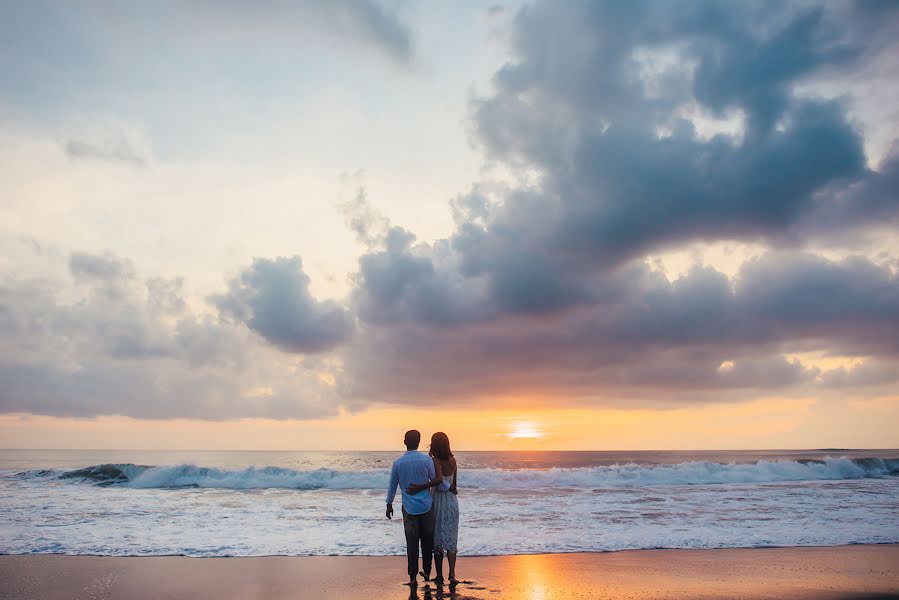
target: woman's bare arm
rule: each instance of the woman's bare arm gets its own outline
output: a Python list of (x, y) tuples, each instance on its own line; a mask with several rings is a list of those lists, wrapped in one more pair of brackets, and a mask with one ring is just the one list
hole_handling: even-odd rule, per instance
[(450, 486), (449, 491), (454, 494), (457, 494), (458, 470), (458, 465), (457, 461), (453, 458), (453, 477), (452, 482)]

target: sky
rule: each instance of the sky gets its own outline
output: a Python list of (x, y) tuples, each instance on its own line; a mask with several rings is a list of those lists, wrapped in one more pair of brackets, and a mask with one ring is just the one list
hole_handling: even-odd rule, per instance
[(899, 448), (899, 206), (899, 5), (893, 2), (550, 1), (425, 3), (406, 0), (81, 2), (0, 3), (0, 448), (394, 449), (406, 429), (445, 430), (460, 449)]

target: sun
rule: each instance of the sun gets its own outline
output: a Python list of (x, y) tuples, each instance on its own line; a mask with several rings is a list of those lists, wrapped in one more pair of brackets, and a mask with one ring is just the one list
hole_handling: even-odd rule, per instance
[(544, 433), (534, 422), (528, 421), (516, 421), (513, 425), (512, 429), (505, 435), (510, 439), (538, 439), (543, 437)]

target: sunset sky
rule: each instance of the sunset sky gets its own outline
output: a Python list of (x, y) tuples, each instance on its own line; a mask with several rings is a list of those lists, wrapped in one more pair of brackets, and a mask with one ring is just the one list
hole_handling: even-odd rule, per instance
[(405, 429), (445, 430), (461, 449), (638, 449), (899, 447), (899, 38), (899, 2), (412, 2), (405, 0), (79, 2), (0, 2), (0, 448), (396, 449)]

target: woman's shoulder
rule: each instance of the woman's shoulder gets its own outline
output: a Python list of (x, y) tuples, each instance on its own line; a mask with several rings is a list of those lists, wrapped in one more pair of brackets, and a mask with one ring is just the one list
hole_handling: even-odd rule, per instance
[(432, 457), (435, 464), (440, 466), (441, 468), (445, 470), (445, 467), (449, 466), (451, 470), (455, 470), (457, 466), (456, 459), (452, 456), (445, 460), (436, 457)]

